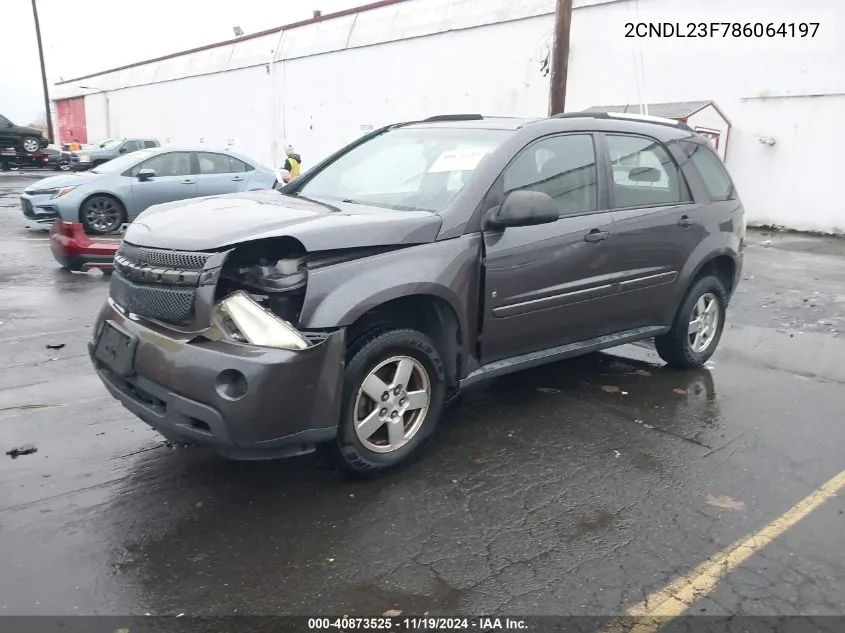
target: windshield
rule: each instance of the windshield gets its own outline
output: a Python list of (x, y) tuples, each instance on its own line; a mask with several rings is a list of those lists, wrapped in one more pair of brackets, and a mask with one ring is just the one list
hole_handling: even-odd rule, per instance
[(96, 168), (89, 170), (89, 173), (108, 173), (121, 172), (133, 166), (139, 162), (148, 158), (154, 153), (148, 150), (141, 150), (112, 159), (99, 165)]
[(119, 140), (111, 140), (100, 145), (101, 148), (107, 150), (114, 150), (118, 149), (121, 145), (123, 141)]
[(401, 128), (389, 131), (357, 147), (330, 164), (317, 174), (299, 190), (298, 195), (313, 199), (376, 206), (399, 210), (421, 210), (439, 212), (461, 189), (483, 158), (493, 151), (511, 133), (504, 130), (437, 128)]

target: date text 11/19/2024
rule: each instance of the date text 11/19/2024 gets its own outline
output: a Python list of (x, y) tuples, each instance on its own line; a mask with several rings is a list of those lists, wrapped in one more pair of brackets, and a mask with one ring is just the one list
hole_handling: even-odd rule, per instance
[(390, 631), (433, 631), (466, 630), (483, 632), (487, 631), (510, 630), (527, 630), (527, 625), (524, 619), (516, 618), (488, 617), (475, 617), (471, 618), (451, 617), (356, 617), (308, 618), (307, 629), (317, 631), (322, 630), (343, 631), (375, 630)]

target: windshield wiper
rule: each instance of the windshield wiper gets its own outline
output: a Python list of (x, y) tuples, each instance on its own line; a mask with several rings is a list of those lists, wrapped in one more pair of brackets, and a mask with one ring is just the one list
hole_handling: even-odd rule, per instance
[(341, 209), (326, 202), (304, 196), (297, 192), (291, 197), (296, 197), (325, 207), (333, 212), (342, 213)]
[(373, 201), (365, 201), (367, 202), (351, 199), (345, 199), (340, 202), (344, 203), (365, 206), (369, 206), (393, 210), (408, 211), (422, 211), (433, 212), (432, 210), (418, 207), (412, 207), (405, 205), (390, 204)]

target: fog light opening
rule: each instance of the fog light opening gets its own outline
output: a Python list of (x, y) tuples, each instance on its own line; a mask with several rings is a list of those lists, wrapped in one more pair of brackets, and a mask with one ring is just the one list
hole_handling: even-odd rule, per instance
[(211, 433), (211, 429), (207, 423), (202, 421), (195, 418), (189, 418), (191, 427), (197, 430), (207, 433)]
[(238, 370), (232, 369), (228, 369), (219, 373), (215, 381), (215, 388), (220, 397), (232, 401), (237, 400), (245, 396), (248, 388), (248, 383), (244, 374)]

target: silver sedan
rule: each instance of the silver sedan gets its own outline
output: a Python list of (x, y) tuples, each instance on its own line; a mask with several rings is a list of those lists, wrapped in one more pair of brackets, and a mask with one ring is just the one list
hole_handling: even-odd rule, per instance
[(114, 232), (152, 205), (190, 198), (273, 188), (276, 183), (276, 175), (272, 169), (261, 166), (247, 157), (226, 151), (166, 148), (150, 148), (123, 155), (86, 172), (65, 174), (40, 180), (26, 188), (20, 198), (27, 226), (52, 224), (56, 219), (72, 222), (81, 222), (89, 234), (106, 234)]

